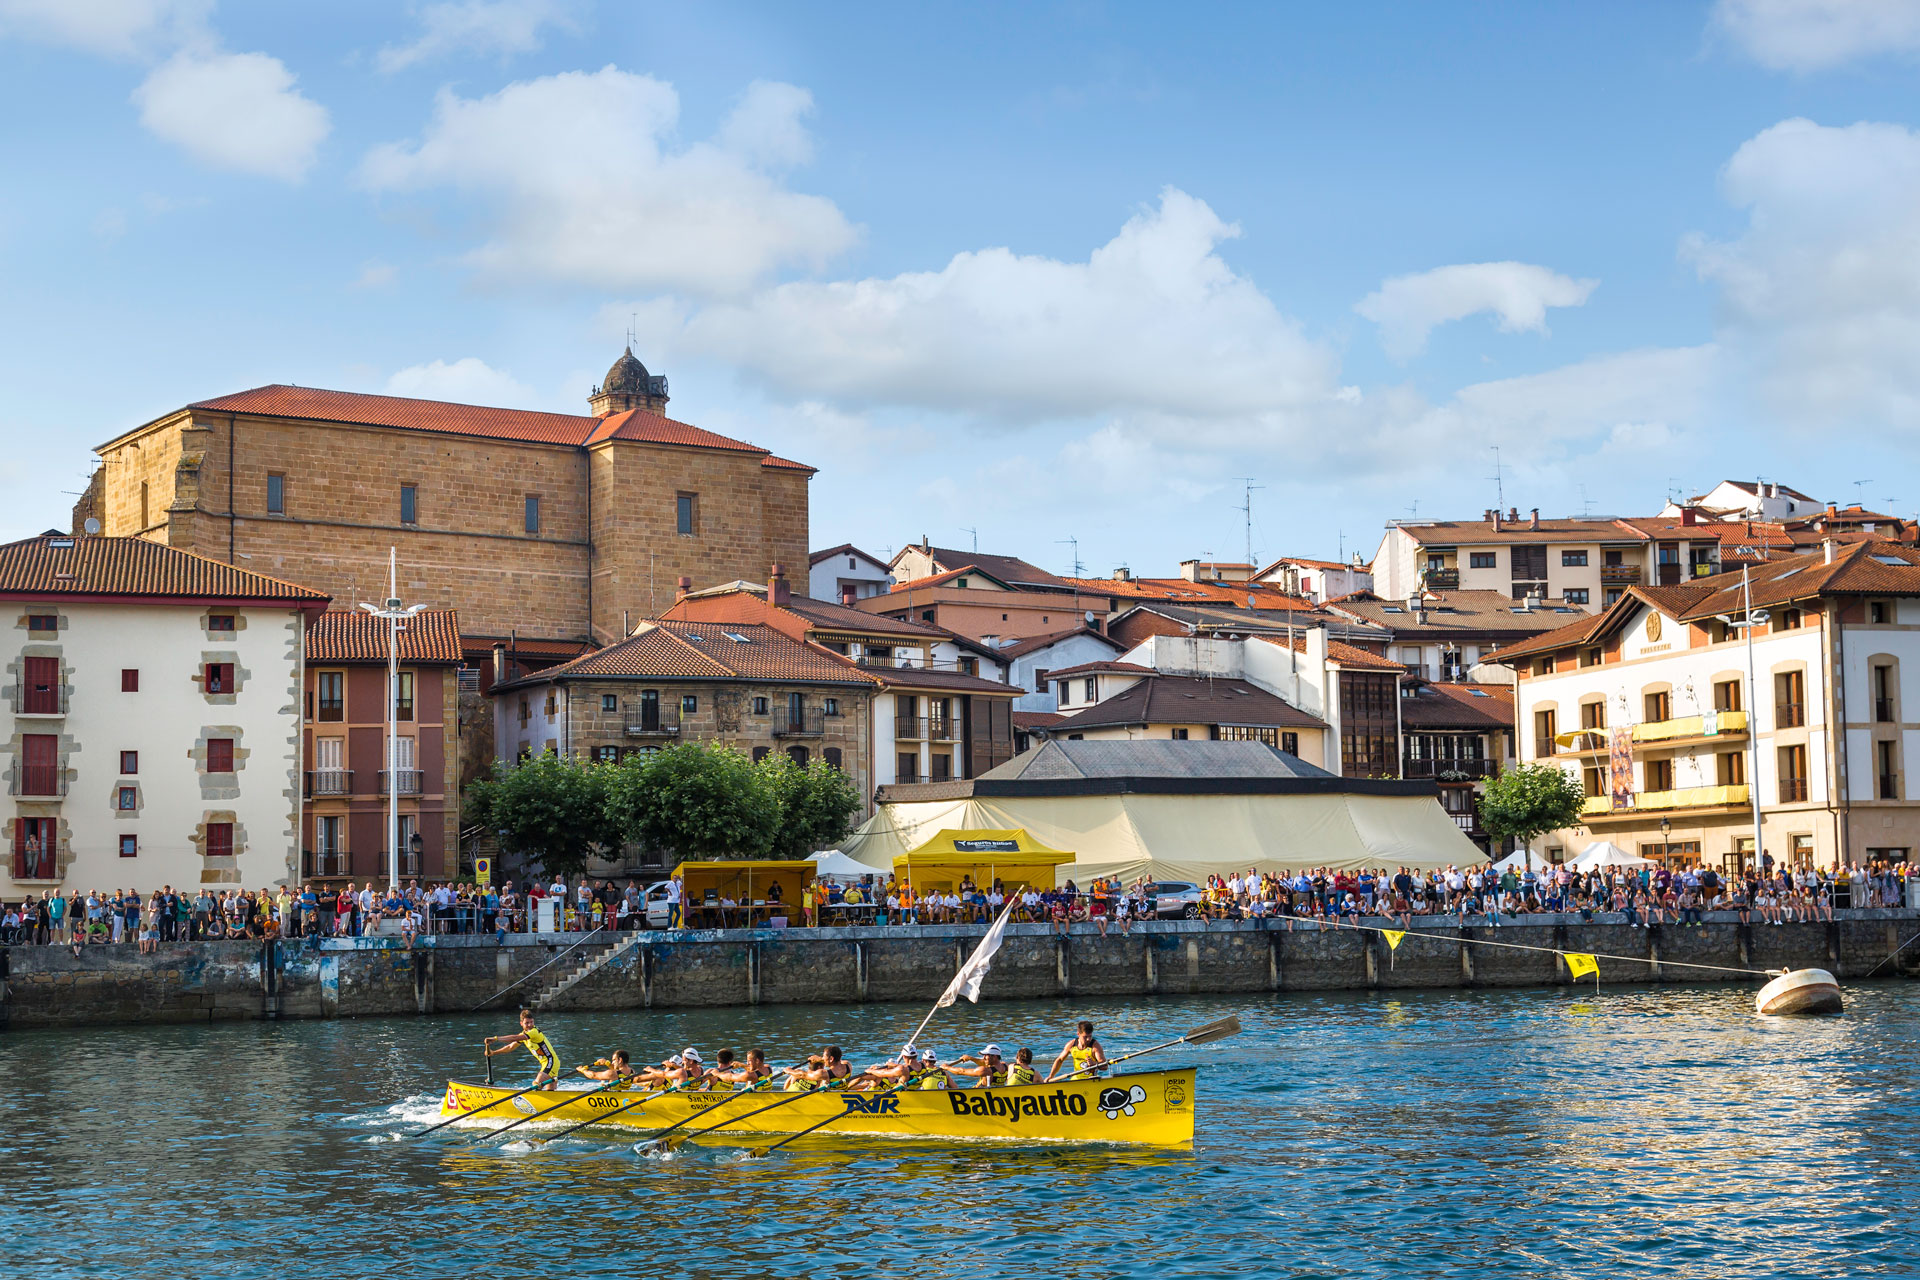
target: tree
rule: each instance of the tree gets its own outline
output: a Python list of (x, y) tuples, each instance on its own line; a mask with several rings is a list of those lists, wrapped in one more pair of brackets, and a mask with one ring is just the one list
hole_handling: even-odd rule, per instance
[(588, 858), (596, 852), (618, 849), (620, 830), (608, 821), (607, 796), (613, 768), (545, 753), (517, 765), (497, 761), (491, 776), (470, 784), (465, 801), (469, 818), (498, 835), (503, 851), (536, 861), (549, 874), (574, 876), (584, 871)]
[(1501, 840), (1511, 836), (1524, 848), (1543, 833), (1575, 825), (1580, 822), (1586, 797), (1582, 785), (1568, 773), (1550, 764), (1517, 767), (1503, 773), (1488, 784), (1479, 804), (1482, 821), (1488, 832)]
[(780, 807), (764, 774), (741, 752), (722, 746), (679, 744), (624, 765), (613, 774), (607, 798), (607, 818), (627, 838), (652, 849), (688, 858), (752, 858), (764, 856), (772, 844)]
[(820, 759), (802, 767), (784, 754), (770, 755), (757, 765), (778, 806), (778, 817), (771, 844), (772, 857), (797, 860), (838, 844), (852, 828), (852, 819), (861, 807), (861, 798), (847, 774)]

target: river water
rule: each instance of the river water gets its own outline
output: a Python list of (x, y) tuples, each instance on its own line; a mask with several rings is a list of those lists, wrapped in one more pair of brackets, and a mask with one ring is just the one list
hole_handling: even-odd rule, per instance
[[(1110, 1055), (1237, 1013), (1246, 1032), (1214, 1046), (1165, 1052), (1162, 1063), (1201, 1061), (1195, 1147), (1178, 1151), (807, 1140), (757, 1161), (737, 1146), (687, 1145), (668, 1158), (638, 1155), (633, 1132), (592, 1130), (544, 1148), (470, 1149), (459, 1129), (404, 1141), (432, 1118), (447, 1077), (477, 1078), (479, 1038), (513, 1029), (508, 1015), (0, 1034), (0, 1105), (10, 1154), (0, 1202), (0, 1273), (27, 1276), (566, 1276), (577, 1274), (780, 1276), (1187, 1275), (1860, 1276), (1920, 1274), (1913, 1210), (1920, 1201), (1920, 987), (1895, 983), (1852, 987), (1844, 1018), (1759, 1019), (1747, 988), (1558, 990), (988, 1004), (941, 1011), (927, 1040), (951, 1058), (988, 1038), (1052, 1057), (1075, 1017), (1093, 1017)], [(555, 1015), (541, 1022), (571, 1064), (617, 1046), (654, 1059), (670, 1048), (762, 1045), (777, 1062), (834, 1039), (859, 1063), (896, 1047), (923, 1009), (875, 1005)]]

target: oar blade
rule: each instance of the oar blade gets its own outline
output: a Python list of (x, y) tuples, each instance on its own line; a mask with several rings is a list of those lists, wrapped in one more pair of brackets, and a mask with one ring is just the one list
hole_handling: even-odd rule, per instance
[(1183, 1038), (1185, 1042), (1191, 1045), (1198, 1045), (1218, 1041), (1239, 1033), (1242, 1029), (1238, 1016), (1230, 1016), (1198, 1028)]

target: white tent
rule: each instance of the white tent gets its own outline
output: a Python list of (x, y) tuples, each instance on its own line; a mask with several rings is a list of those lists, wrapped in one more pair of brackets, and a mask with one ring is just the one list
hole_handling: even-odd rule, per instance
[(1495, 863), (1495, 869), (1503, 871), (1510, 869), (1517, 871), (1524, 871), (1528, 869), (1541, 870), (1550, 868), (1553, 864), (1544, 856), (1522, 848)]
[(820, 877), (843, 881), (856, 881), (865, 876), (874, 876), (883, 880), (891, 873), (891, 867), (877, 867), (855, 860), (839, 850), (830, 849), (817, 852), (810, 857), (816, 865), (816, 874)]
[(1579, 855), (1567, 864), (1571, 869), (1578, 870), (1613, 867), (1638, 868), (1650, 867), (1654, 865), (1651, 861), (1635, 856), (1609, 842), (1600, 841), (1590, 845)]

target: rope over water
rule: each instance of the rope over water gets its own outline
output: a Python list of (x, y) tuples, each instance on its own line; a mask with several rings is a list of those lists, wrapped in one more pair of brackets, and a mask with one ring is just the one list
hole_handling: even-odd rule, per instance
[[(1382, 934), (1392, 932), (1411, 938), (1424, 938), (1463, 945), (1481, 945), (1559, 955), (1568, 954), (1559, 948), (1504, 942), (1474, 937), (1441, 935), (1407, 930), (1390, 930), (1383, 927), (1355, 924), (1342, 921), (1323, 921), (1315, 920), (1313, 924)], [(1771, 977), (1787, 971), (1673, 961), (1630, 956), (1582, 952), (1597, 959), (1614, 959), (1630, 963), (1739, 973), (1751, 976)]]

